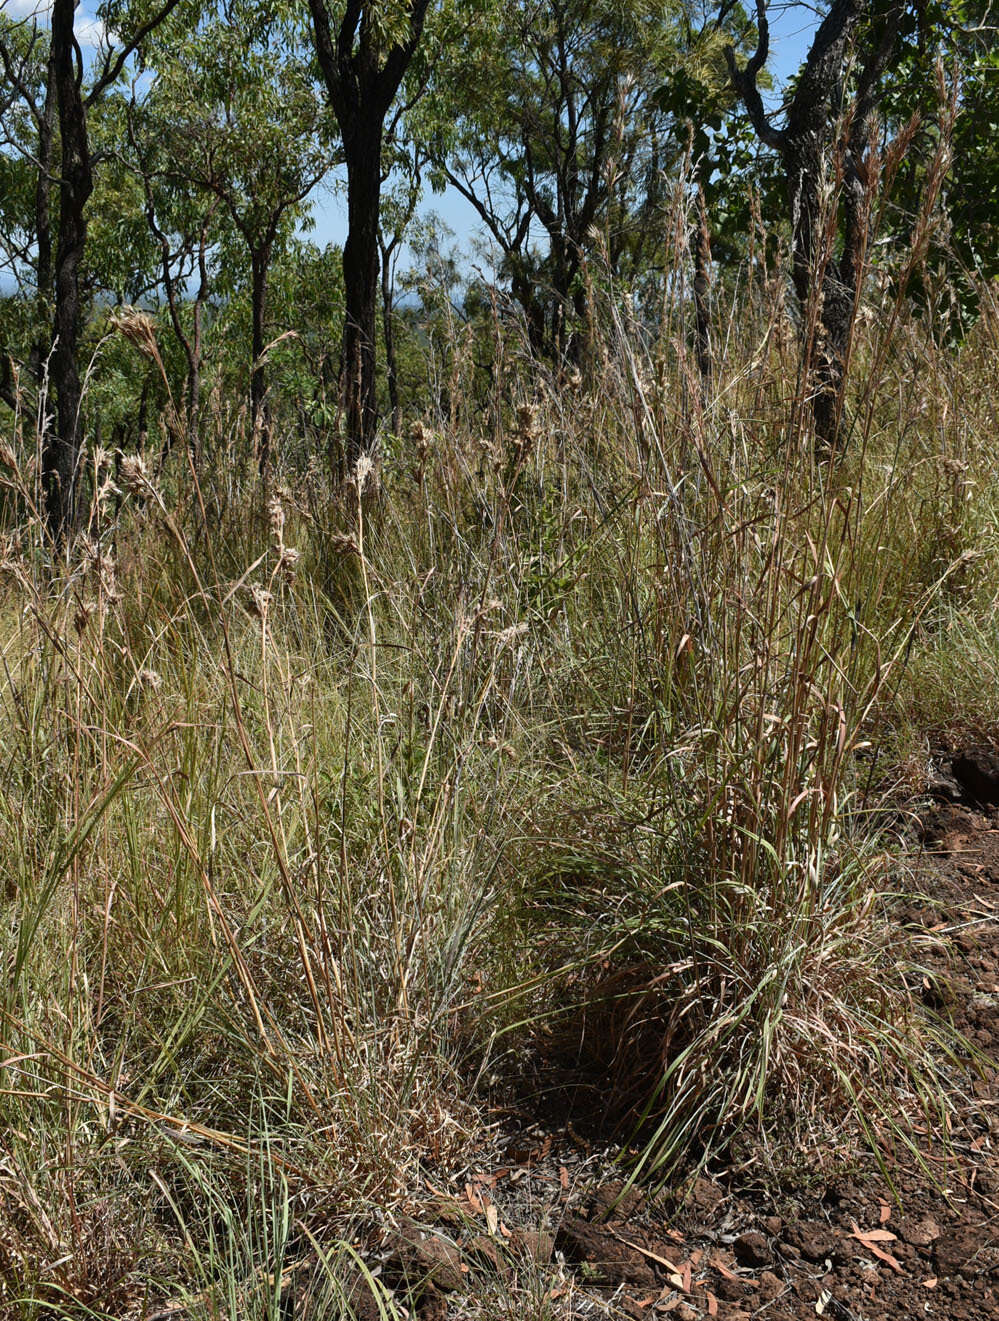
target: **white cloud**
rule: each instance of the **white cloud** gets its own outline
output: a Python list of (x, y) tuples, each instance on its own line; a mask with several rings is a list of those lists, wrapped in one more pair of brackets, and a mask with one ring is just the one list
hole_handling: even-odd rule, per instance
[[(0, 11), (7, 17), (15, 21), (36, 18), (43, 26), (47, 26), (51, 7), (51, 0), (0, 0)], [(106, 31), (103, 24), (99, 19), (90, 16), (78, 8), (74, 20), (74, 29), (77, 40), (83, 49), (95, 49), (106, 39)]]

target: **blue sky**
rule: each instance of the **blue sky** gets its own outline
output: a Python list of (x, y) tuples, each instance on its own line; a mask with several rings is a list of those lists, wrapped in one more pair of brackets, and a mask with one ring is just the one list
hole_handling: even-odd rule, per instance
[[(770, 69), (776, 84), (771, 99), (776, 105), (784, 82), (798, 70), (809, 46), (818, 21), (815, 4), (786, 0), (787, 3), (771, 5), (771, 50)], [(420, 210), (423, 216), (435, 211), (454, 233), (457, 242), (463, 247), (474, 241), (482, 232), (481, 222), (473, 208), (451, 188), (444, 195), (434, 195), (428, 190)], [(321, 246), (331, 243), (342, 244), (346, 235), (346, 198), (342, 186), (326, 184), (316, 195), (313, 228), (308, 237)]]

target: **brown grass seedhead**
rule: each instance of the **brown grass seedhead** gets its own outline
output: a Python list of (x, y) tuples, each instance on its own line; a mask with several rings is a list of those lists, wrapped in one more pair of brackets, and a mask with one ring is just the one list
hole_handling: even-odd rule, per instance
[(148, 494), (152, 488), (151, 480), (146, 462), (141, 455), (131, 454), (123, 454), (120, 461), (119, 474), (121, 483), (125, 490), (134, 496)]
[(125, 306), (110, 315), (109, 324), (130, 343), (151, 360), (158, 361), (159, 355), (155, 331), (155, 322), (151, 315), (133, 307)]

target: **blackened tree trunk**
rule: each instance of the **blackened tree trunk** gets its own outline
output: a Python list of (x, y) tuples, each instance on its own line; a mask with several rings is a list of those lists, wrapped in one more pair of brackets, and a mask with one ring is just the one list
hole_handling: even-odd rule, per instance
[(251, 349), (252, 359), (250, 388), (252, 429), (257, 445), (258, 464), (261, 475), (266, 474), (270, 460), (269, 418), (267, 412), (267, 388), (265, 354), (266, 344), (265, 325), (268, 276), (271, 258), (272, 244), (266, 241), (262, 246), (251, 248)]
[(80, 299), (80, 269), (87, 238), (85, 207), (94, 188), (84, 102), (81, 90), (82, 57), (73, 32), (75, 0), (54, 0), (51, 21), (51, 55), (60, 130), (61, 152), (59, 231), (55, 257), (54, 310), (54, 349), (51, 361), (51, 380), (56, 399), (56, 427), (45, 431), (42, 449), (42, 475), (47, 521), (54, 540), (60, 543), (73, 527), (75, 512), (75, 484), (81, 441), (81, 418), (82, 387), (77, 362), (77, 348), (81, 316)]
[(380, 232), (379, 241), (383, 335), (385, 346), (387, 384), (392, 418), (392, 432), (397, 435), (401, 432), (402, 416), (398, 374), (398, 365), (395, 344), (393, 271), (392, 261), (394, 252), (400, 240), (400, 234), (394, 235), (391, 241), (386, 242)]
[(348, 438), (347, 464), (352, 467), (361, 453), (370, 452), (374, 444), (377, 414), (376, 371), (376, 321), (379, 271), (378, 226), (380, 209), (382, 121), (374, 117), (355, 124), (351, 138), (343, 137), (348, 179), (348, 232), (343, 251), (345, 318), (343, 341), (343, 402)]
[(378, 228), (382, 174), (381, 156), (386, 117), (421, 39), (430, 0), (408, 0), (405, 36), (381, 56), (372, 5), (359, 0), (347, 0), (342, 19), (334, 38), (327, 0), (309, 0), (318, 64), (342, 138), (348, 177), (348, 233), (343, 253), (345, 320), (343, 343), (342, 399), (347, 427), (346, 463), (351, 470), (360, 456), (374, 450), (377, 418), (376, 379), (376, 315), (378, 292)]
[[(759, 139), (777, 152), (783, 168), (792, 238), (792, 280), (802, 313), (806, 364), (813, 381), (812, 412), (818, 446), (828, 452), (840, 447), (844, 384), (868, 241), (869, 196), (865, 180), (865, 155), (883, 92), (882, 85), (906, 10), (918, 11), (918, 0), (882, 0), (876, 6), (856, 0), (834, 0), (818, 29), (799, 76), (782, 129), (774, 128), (766, 114), (757, 80), (770, 51), (766, 0), (756, 0), (758, 45), (744, 69), (738, 67), (732, 47), (726, 51), (732, 84), (742, 99)], [(824, 197), (824, 187), (839, 171), (843, 178), (837, 195)], [(850, 88), (851, 58), (857, 58)], [(830, 226), (838, 241), (829, 243)]]
[(713, 374), (713, 365), (710, 326), (711, 255), (709, 228), (703, 188), (699, 186), (697, 194), (697, 222), (692, 239), (694, 262), (694, 275), (693, 288), (695, 319), (695, 353), (701, 385), (702, 401), (706, 404), (710, 397)]
[(37, 117), (38, 143), (38, 164), (35, 192), (35, 233), (37, 249), (36, 283), (39, 336), (32, 345), (30, 355), (31, 372), (40, 388), (43, 384), (47, 366), (46, 359), (48, 347), (41, 328), (49, 324), (52, 313), (51, 303), (53, 256), (52, 212), (51, 203), (54, 168), (54, 144), (56, 109), (54, 61), (50, 45), (44, 100)]
[(74, 33), (75, 0), (52, 0), (47, 109), (53, 92), (60, 135), (59, 216), (53, 275), (53, 348), (50, 367), (51, 384), (56, 397), (56, 427), (45, 429), (42, 445), (42, 480), (47, 523), (55, 544), (62, 544), (73, 529), (76, 513), (76, 480), (80, 457), (82, 387), (78, 364), (78, 342), (82, 316), (80, 278), (87, 237), (86, 205), (93, 190), (93, 167), (87, 132), (87, 112), (117, 80), (128, 59), (151, 32), (164, 21), (180, 0), (165, 0), (119, 47), (104, 49), (89, 92), (83, 92), (84, 60)]

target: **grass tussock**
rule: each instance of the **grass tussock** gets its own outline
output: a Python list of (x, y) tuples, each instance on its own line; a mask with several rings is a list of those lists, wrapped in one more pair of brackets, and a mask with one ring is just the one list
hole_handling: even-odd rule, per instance
[(161, 458), (88, 453), (94, 496), (88, 531), (56, 562), (41, 530), (31, 421), (21, 417), (4, 453), (0, 716), (6, 731), (0, 787), (4, 977), (0, 994), (0, 1307), (13, 1316), (121, 1316), (163, 1297), (183, 1298), (191, 1315), (280, 1315), (286, 1269), (309, 1257), (311, 1316), (349, 1305), (351, 1226), (410, 1187), (416, 1169), (447, 1168), (483, 1129), (474, 1083), (549, 1058), (599, 1076), (620, 1135), (642, 1131), (643, 1170), (665, 1176), (745, 1132), (807, 1134), (849, 1112), (875, 1143), (903, 1131), (911, 1107), (940, 1108), (934, 1031), (913, 1004), (887, 905), (905, 878), (876, 822), (885, 803), (918, 781), (922, 733), (995, 732), (999, 638), (991, 624), (997, 553), (993, 460), (995, 317), (956, 354), (939, 351), (922, 328), (876, 306), (857, 328), (847, 449), (834, 461), (816, 458), (792, 325), (774, 291), (752, 285), (733, 306), (709, 394), (701, 390), (679, 325), (654, 338), (605, 308), (596, 315), (585, 371), (560, 380), (520, 356), (512, 338), (484, 399), (458, 344), (445, 402), (344, 487), (288, 458), (265, 492), (220, 415), (198, 479), (181, 446)]

